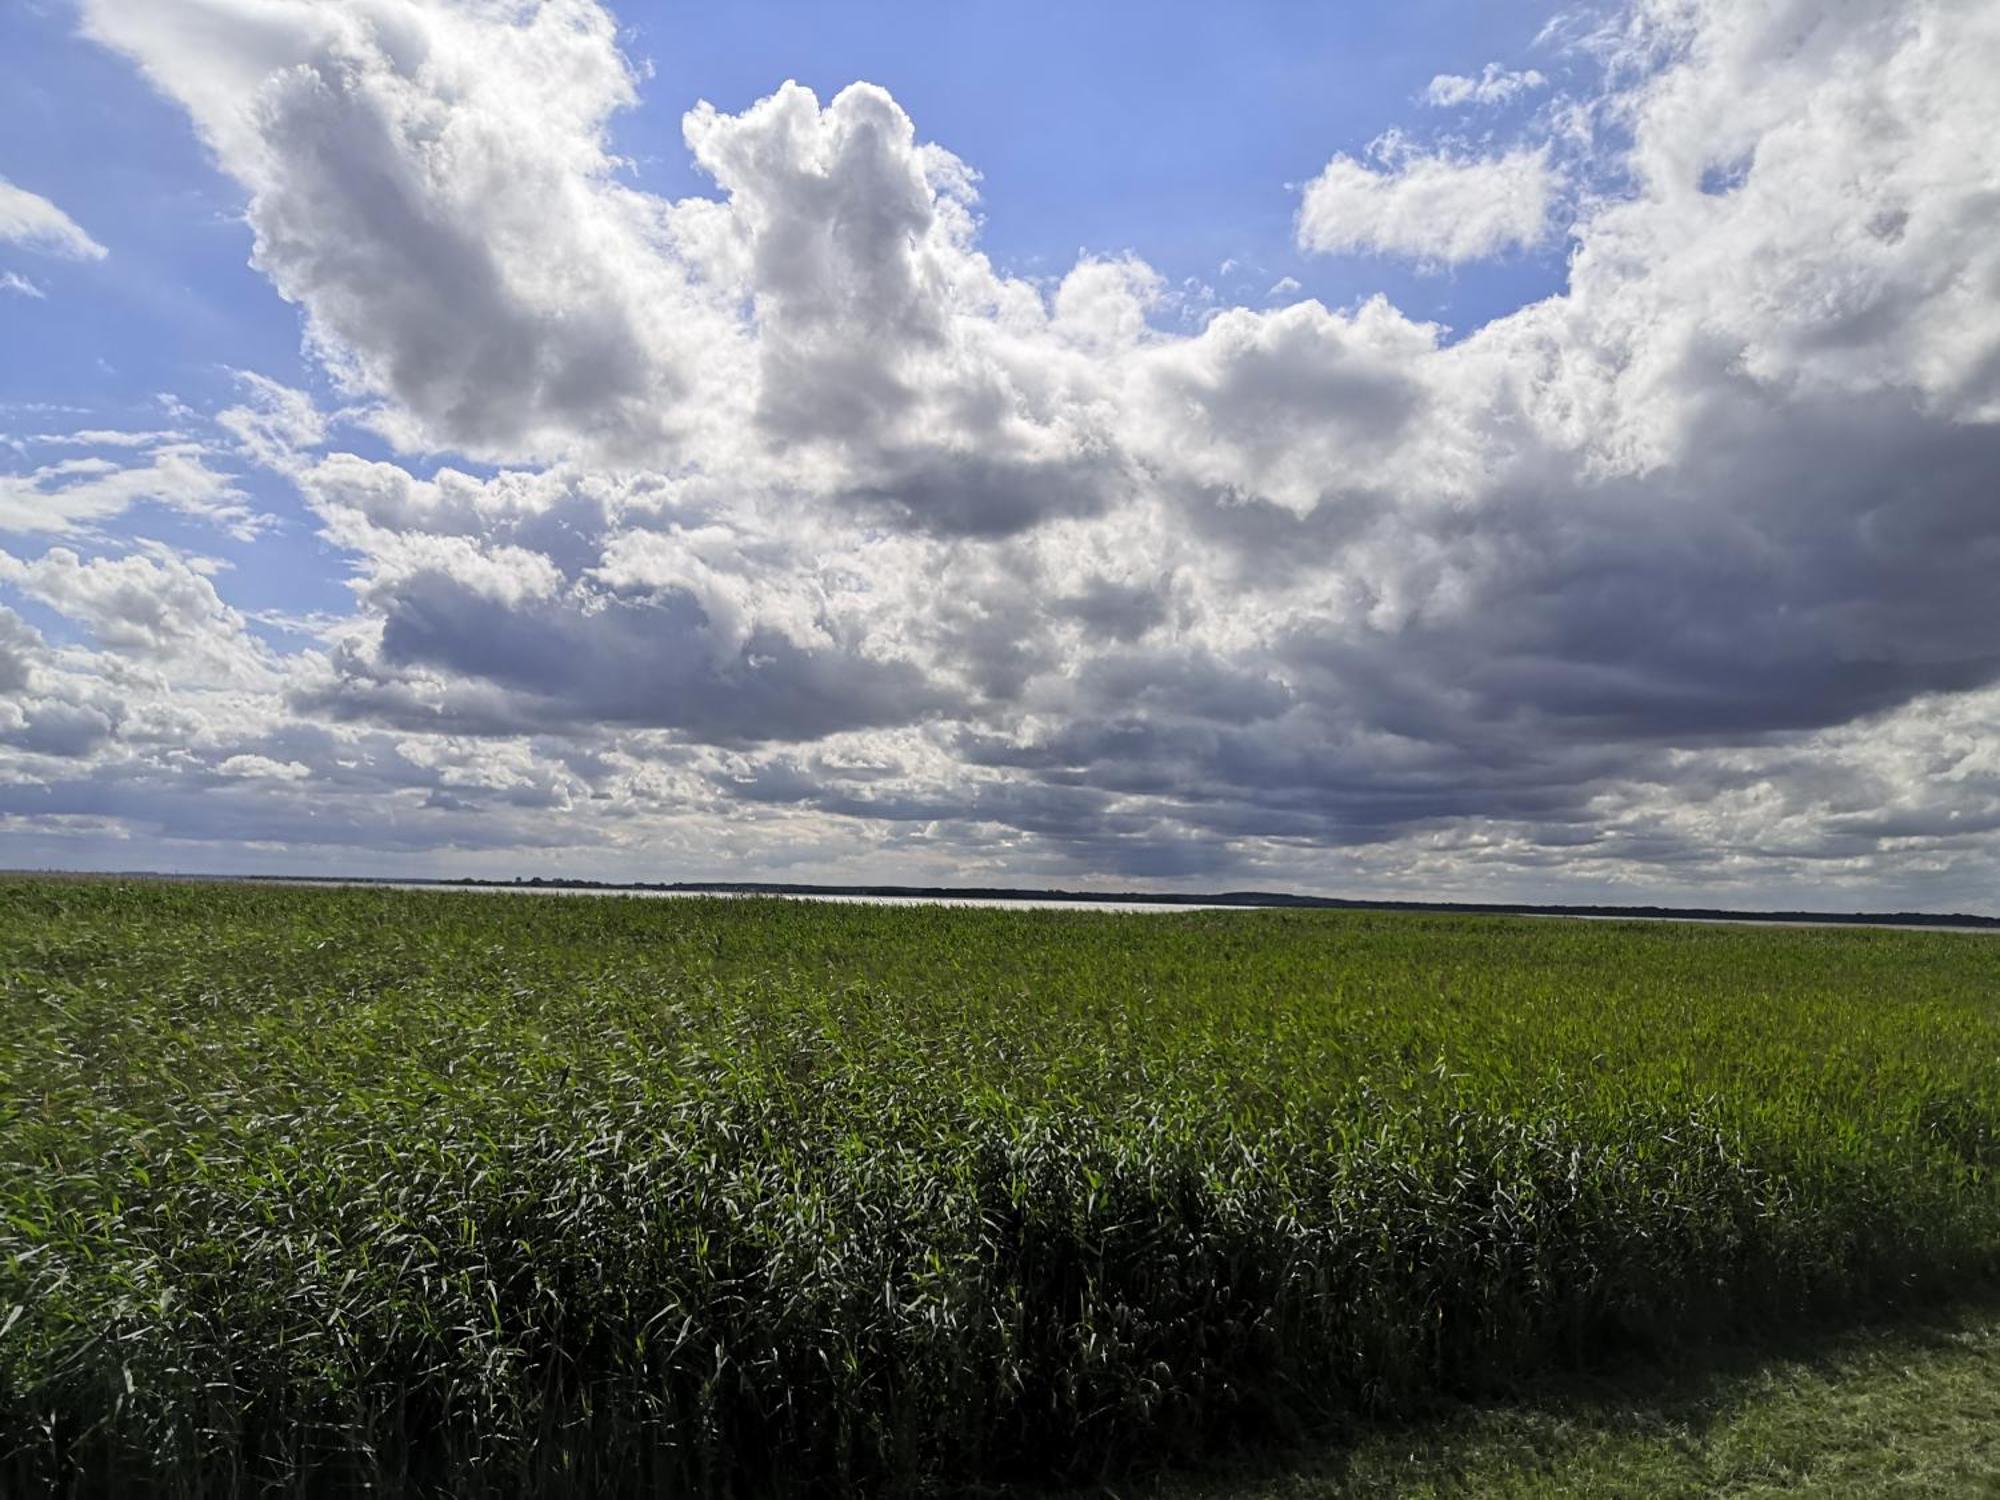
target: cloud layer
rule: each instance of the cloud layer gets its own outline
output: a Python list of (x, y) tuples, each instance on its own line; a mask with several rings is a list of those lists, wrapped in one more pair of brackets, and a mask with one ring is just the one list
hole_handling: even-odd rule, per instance
[[(0, 815), (39, 838), (336, 849), (470, 866), (506, 858), (641, 875), (764, 869), (937, 878), (1102, 878), (1528, 893), (1860, 890), (1870, 898), (1982, 905), (1999, 815), (2000, 620), (1985, 602), (2000, 543), (2000, 242), (1991, 232), (2000, 179), (2000, 19), (1970, 0), (1872, 6), (1640, 3), (1584, 42), (1597, 90), (1555, 100), (1503, 142), (1385, 136), (1367, 161), (1336, 153), (1300, 198), (1300, 246), (1449, 265), (1571, 239), (1566, 290), (1463, 334), (1412, 319), (1387, 301), (1227, 310), (1170, 333), (1164, 279), (1135, 257), (1084, 257), (1053, 285), (1008, 275), (979, 250), (977, 176), (867, 83), (822, 100), (790, 83), (740, 114), (693, 108), (684, 138), (713, 193), (672, 202), (637, 187), (606, 135), (639, 86), (608, 14), (588, 0), (458, 5), (412, 0), (88, 0), (87, 27), (180, 103), (246, 201), (256, 264), (294, 304), (347, 412), (393, 455), (363, 457), (299, 395), (256, 381), (202, 433), (42, 449), (0, 488), (0, 528), (80, 537), (146, 504), (246, 527), (234, 472), (260, 466), (292, 483), (351, 572), (353, 611), (275, 636), (227, 604), (228, 582), (166, 550), (48, 548), (0, 563), (0, 585), (64, 625), (0, 616)], [(1442, 105), (1506, 102), (1541, 77), (1495, 70), (1430, 91)]]

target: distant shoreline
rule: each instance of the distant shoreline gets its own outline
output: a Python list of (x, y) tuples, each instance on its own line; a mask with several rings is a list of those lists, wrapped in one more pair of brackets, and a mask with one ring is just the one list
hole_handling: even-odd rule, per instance
[(949, 887), (872, 884), (841, 885), (742, 881), (617, 882), (541, 877), (511, 879), (281, 875), (223, 875), (128, 871), (12, 870), (10, 876), (141, 879), (191, 882), (402, 887), (512, 891), (569, 891), (666, 895), (770, 896), (827, 899), (981, 903), (993, 905), (1176, 908), (1308, 909), (1810, 926), (1919, 928), (2000, 932), (2000, 917), (1968, 913), (1846, 912), (1631, 905), (1430, 901), (1329, 897), (1286, 892), (1234, 891), (1206, 893), (1086, 892), (1034, 887)]

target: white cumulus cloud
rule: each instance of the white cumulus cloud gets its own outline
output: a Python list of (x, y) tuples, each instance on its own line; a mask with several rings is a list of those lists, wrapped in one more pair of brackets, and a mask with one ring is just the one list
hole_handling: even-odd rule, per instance
[(222, 167), (247, 190), (254, 263), (307, 314), (309, 333), (335, 378), (351, 393), (392, 397), (384, 417), (401, 441), (473, 452), (552, 453), (586, 437), (606, 456), (628, 455), (668, 437), (694, 365), (724, 360), (730, 328), (663, 251), (671, 233), (656, 201), (621, 184), (604, 137), (609, 116), (633, 101), (632, 73), (616, 46), (612, 18), (591, 0), (460, 6), (421, 0), (86, 0), (88, 32), (134, 58), (161, 89), (184, 104)]
[(311, 777), (312, 769), (300, 761), (277, 761), (268, 756), (244, 753), (239, 753), (225, 758), (215, 768), (223, 776), (238, 778), (285, 781), (302, 781)]
[(1378, 253), (1452, 265), (1542, 243), (1549, 231), (1551, 209), (1562, 182), (1546, 148), (1517, 148), (1498, 155), (1478, 157), (1424, 152), (1392, 139), (1375, 167), (1344, 154), (1336, 155), (1305, 190), (1295, 226), (1299, 248), (1318, 253)]

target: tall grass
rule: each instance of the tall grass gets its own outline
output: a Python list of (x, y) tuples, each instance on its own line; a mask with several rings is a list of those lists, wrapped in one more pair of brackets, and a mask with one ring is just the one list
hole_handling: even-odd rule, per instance
[(698, 1493), (937, 1489), (979, 1478), (1076, 1478), (1342, 1415), (1399, 1412), (1438, 1392), (1501, 1388), (1522, 1370), (1889, 1302), (1989, 1272), (2000, 1244), (2000, 939), (1945, 934), (1683, 927), (1338, 913), (1101, 914), (25, 881), (0, 886), (0, 1488), (401, 1490)]

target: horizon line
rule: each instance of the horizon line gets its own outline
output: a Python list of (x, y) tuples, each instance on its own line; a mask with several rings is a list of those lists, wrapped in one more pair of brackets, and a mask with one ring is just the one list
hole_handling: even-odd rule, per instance
[(972, 886), (724, 880), (618, 881), (566, 876), (475, 877), (332, 875), (10, 867), (0, 870), (0, 878), (132, 879), (187, 882), (297, 884), (327, 887), (427, 887), (493, 889), (567, 889), (687, 895), (706, 894), (949, 900), (956, 898), (1002, 903), (1054, 902), (1079, 905), (1131, 904), (1163, 907), (1435, 912), (1441, 914), (1545, 916), (1664, 921), (2000, 930), (2000, 916), (1988, 913), (1678, 906), (1658, 903), (1530, 902), (1335, 896), (1255, 889), (1166, 893), (1146, 890), (1080, 891), (1053, 886), (988, 885)]

